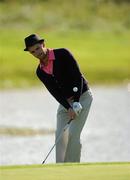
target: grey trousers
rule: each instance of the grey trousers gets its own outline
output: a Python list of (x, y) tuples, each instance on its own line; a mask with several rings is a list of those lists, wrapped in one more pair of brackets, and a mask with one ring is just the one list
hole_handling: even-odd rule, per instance
[[(60, 138), (60, 139), (56, 145), (56, 161), (57, 163), (70, 162), (80, 162), (81, 153), (81, 149), (80, 136), (88, 115), (92, 101), (92, 95), (90, 90), (87, 91), (81, 95), (80, 100), (80, 102), (83, 108), (81, 112), (71, 123), (68, 129), (64, 132), (62, 134)], [(59, 105), (57, 112), (57, 127), (55, 137), (56, 135), (56, 139), (62, 131), (66, 124), (69, 120), (69, 118), (67, 110), (61, 105)], [(73, 101), (69, 102), (72, 103), (72, 102)]]

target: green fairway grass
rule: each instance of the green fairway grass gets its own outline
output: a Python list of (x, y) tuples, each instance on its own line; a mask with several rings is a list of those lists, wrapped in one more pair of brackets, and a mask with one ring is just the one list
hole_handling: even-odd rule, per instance
[(1, 171), (0, 178), (2, 180), (129, 180), (130, 178), (130, 163), (89, 163), (77, 164), (71, 163), (73, 164), (66, 163), (68, 164), (50, 165), (43, 165), (13, 166), (1, 167)]

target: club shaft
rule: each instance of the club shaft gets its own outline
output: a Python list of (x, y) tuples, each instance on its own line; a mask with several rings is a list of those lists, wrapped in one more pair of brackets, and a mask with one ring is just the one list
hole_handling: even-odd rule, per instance
[(63, 132), (65, 132), (68, 128), (72, 120), (71, 118), (69, 121), (65, 126), (57, 138), (54, 145), (52, 147), (48, 153), (46, 157), (42, 163), (43, 164), (44, 164), (46, 160), (56, 145), (59, 141)]

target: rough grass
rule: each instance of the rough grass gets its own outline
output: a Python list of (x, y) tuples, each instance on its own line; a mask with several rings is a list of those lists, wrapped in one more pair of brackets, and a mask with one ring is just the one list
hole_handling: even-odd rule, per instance
[(17, 180), (15, 179), (22, 180), (69, 180), (73, 180), (71, 179), (78, 180), (104, 180), (129, 180), (130, 178), (130, 163), (85, 163), (81, 164), (71, 163), (73, 164), (68, 163), (67, 164), (49, 165), (42, 165), (22, 166), (13, 166), (1, 167), (1, 170), (0, 179), (5, 180)]
[(0, 135), (4, 135), (15, 136), (30, 136), (43, 135), (54, 134), (55, 130), (53, 129), (41, 129), (25, 128), (10, 127), (4, 126), (0, 126)]
[(60, 0), (32, 0), (28, 1), (20, 0), (19, 1), (13, 0), (5, 0), (2, 2), (0, 2), (0, 24), (1, 28), (9, 28), (13, 29), (17, 28), (26, 29), (31, 28), (39, 30), (57, 30), (62, 29), (66, 30), (71, 29), (76, 30), (74, 29), (84, 30), (97, 31), (97, 30), (101, 31), (105, 30), (106, 31), (114, 30), (115, 31), (121, 31), (130, 28), (130, 21), (129, 17), (130, 15), (130, 11), (129, 0), (90, 0)]

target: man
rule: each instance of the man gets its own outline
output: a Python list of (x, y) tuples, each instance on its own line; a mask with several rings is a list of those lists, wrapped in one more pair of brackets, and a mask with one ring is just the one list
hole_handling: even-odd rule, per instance
[(58, 49), (52, 49), (46, 48), (45, 44), (44, 39), (40, 39), (39, 35), (33, 34), (25, 38), (25, 47), (24, 51), (28, 51), (35, 57), (39, 60), (39, 64), (36, 72), (38, 77), (43, 83), (55, 99), (59, 102), (59, 106), (57, 112), (57, 122), (56, 139), (60, 133), (63, 129), (67, 122), (71, 119), (73, 119), (69, 128), (67, 141), (66, 138), (66, 133), (64, 133), (59, 141), (56, 145), (56, 162), (80, 162), (81, 150), (80, 135), (86, 121), (88, 115), (92, 100), (92, 96), (88, 86), (88, 82), (85, 79), (81, 73), (78, 65), (75, 59), (71, 53), (66, 49), (62, 48)]

